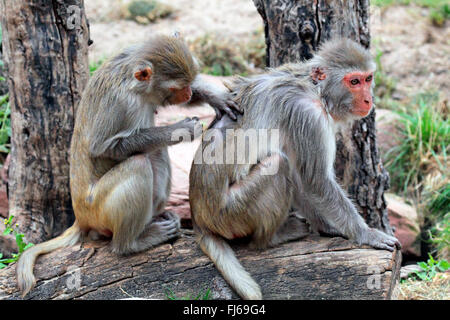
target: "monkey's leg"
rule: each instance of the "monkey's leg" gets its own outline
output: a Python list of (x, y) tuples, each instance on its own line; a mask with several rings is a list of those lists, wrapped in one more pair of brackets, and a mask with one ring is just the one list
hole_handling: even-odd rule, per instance
[(339, 233), (350, 239), (354, 239), (358, 244), (368, 244), (376, 248), (385, 249), (393, 251), (395, 246), (400, 247), (400, 244), (396, 238), (375, 229), (369, 228), (352, 203), (336, 181), (329, 177), (323, 179), (318, 179), (309, 185), (303, 184), (303, 190), (305, 190), (305, 194), (314, 210), (317, 215)]
[(153, 204), (155, 212), (155, 216), (163, 213), (170, 193), (171, 185), (171, 174), (170, 159), (168, 153), (167, 148), (162, 148), (153, 152), (149, 153), (150, 160), (152, 165), (153, 173)]
[(172, 220), (154, 221), (149, 229), (149, 234), (144, 237), (139, 237), (143, 232), (145, 227), (152, 219), (154, 215), (153, 198), (153, 171), (150, 159), (145, 155), (136, 155), (122, 162), (105, 174), (96, 184), (92, 192), (94, 205), (102, 209), (99, 213), (102, 217), (105, 224), (110, 227), (113, 234), (111, 246), (113, 251), (119, 254), (126, 254), (141, 251), (175, 237), (178, 233), (178, 223)]
[(270, 242), (270, 246), (274, 246), (291, 241), (298, 240), (310, 234), (308, 225), (305, 219), (298, 216), (296, 212), (290, 212), (288, 218), (281, 227), (275, 234), (272, 238)]
[[(291, 207), (293, 191), (292, 184), (290, 177), (290, 169), (288, 160), (284, 155), (276, 153), (263, 159), (256, 165), (251, 170), (249, 174), (230, 186), (228, 194), (226, 210), (230, 219), (229, 224), (234, 225), (233, 220), (237, 217), (243, 218), (241, 224), (245, 224), (253, 230), (252, 239), (252, 246), (259, 248), (271, 244), (273, 237), (286, 220)], [(277, 237), (273, 243), (283, 242), (283, 237)], [(235, 230), (235, 234), (239, 234), (239, 230)], [(276, 168), (275, 172), (272, 168)]]
[(307, 219), (308, 222), (312, 231), (318, 233), (323, 233), (330, 236), (343, 236), (342, 232), (340, 232), (335, 228), (328, 223), (315, 209), (308, 199), (306, 195), (303, 191), (299, 191), (295, 193), (294, 202), (294, 206), (300, 215)]

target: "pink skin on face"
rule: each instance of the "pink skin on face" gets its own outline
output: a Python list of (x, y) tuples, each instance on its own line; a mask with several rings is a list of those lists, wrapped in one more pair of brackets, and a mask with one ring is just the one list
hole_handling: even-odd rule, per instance
[(346, 86), (353, 95), (353, 109), (350, 111), (355, 115), (363, 117), (368, 115), (371, 109), (373, 104), (371, 91), (370, 90), (373, 79), (373, 72), (352, 72), (345, 75), (342, 81), (345, 87)]
[(192, 93), (190, 86), (185, 87), (181, 89), (173, 88), (168, 89), (173, 93), (173, 95), (169, 101), (173, 104), (179, 104), (187, 102), (191, 99)]

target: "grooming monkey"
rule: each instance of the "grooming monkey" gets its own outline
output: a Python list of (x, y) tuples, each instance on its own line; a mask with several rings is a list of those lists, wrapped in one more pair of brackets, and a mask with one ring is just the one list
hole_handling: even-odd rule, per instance
[[(194, 226), (201, 249), (209, 256), (223, 276), (243, 299), (262, 299), (260, 288), (238, 261), (227, 241), (248, 236), (253, 247), (262, 248), (300, 238), (308, 233), (306, 226), (296, 217), (297, 213), (306, 218), (313, 230), (346, 237), (358, 243), (392, 251), (399, 243), (397, 239), (378, 230), (369, 227), (335, 179), (333, 167), (335, 156), (335, 134), (338, 127), (369, 115), (373, 105), (372, 100), (373, 76), (375, 65), (368, 51), (351, 40), (340, 39), (327, 42), (311, 60), (302, 63), (288, 64), (253, 77), (236, 79), (230, 87), (232, 96), (245, 113), (234, 122), (225, 116), (210, 127), (218, 131), (214, 138), (199, 148), (195, 159), (201, 159), (206, 150), (226, 154), (230, 140), (235, 139), (236, 133), (228, 134), (228, 129), (278, 129), (280, 138), (278, 146), (262, 146), (257, 151), (257, 163), (239, 164), (235, 163), (193, 163), (190, 175), (190, 202)], [(270, 167), (278, 168), (276, 174), (263, 174)]]
[(70, 186), (73, 207), (76, 219), (75, 223), (59, 237), (32, 247), (23, 253), (18, 263), (17, 272), (18, 285), (24, 296), (34, 286), (33, 265), (37, 256), (77, 242), (81, 235), (112, 237), (111, 248), (113, 252), (123, 255), (141, 251), (176, 237), (179, 233), (180, 222), (178, 215), (163, 211), (170, 192), (171, 169), (167, 146), (180, 142), (179, 136), (184, 134), (193, 137), (195, 132), (202, 133), (201, 125), (196, 118), (188, 118), (172, 125), (155, 127), (154, 114), (158, 106), (187, 103), (192, 99), (206, 101), (216, 110), (216, 114), (226, 113), (229, 117), (236, 118), (229, 106), (236, 108), (233, 102), (226, 100), (226, 94), (203, 82), (198, 74), (198, 66), (185, 44), (175, 37), (155, 36), (144, 43), (128, 48), (104, 64), (91, 78), (84, 92), (77, 111), (70, 152)]

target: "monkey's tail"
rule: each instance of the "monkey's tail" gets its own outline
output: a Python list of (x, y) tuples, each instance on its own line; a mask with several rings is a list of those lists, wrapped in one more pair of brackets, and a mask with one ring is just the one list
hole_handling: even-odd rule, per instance
[(262, 294), (259, 286), (252, 278), (249, 273), (245, 270), (236, 257), (232, 249), (224, 239), (211, 235), (205, 234), (200, 237), (199, 243), (201, 248), (206, 255), (208, 255), (227, 282), (228, 282), (243, 299), (250, 300), (262, 300)]
[(36, 258), (40, 255), (67, 246), (73, 245), (79, 241), (81, 231), (76, 220), (75, 223), (61, 235), (55, 238), (31, 247), (24, 251), (19, 259), (16, 270), (16, 275), (19, 289), (21, 292), (23, 297), (33, 288), (36, 282), (35, 278), (33, 274), (33, 269)]

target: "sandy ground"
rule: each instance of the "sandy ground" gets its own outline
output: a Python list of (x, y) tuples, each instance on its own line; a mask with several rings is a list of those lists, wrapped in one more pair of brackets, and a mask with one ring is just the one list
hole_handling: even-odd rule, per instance
[(155, 33), (172, 34), (176, 31), (180, 32), (186, 40), (194, 39), (208, 33), (216, 33), (233, 37), (248, 37), (250, 33), (262, 27), (262, 20), (258, 14), (251, 0), (227, 0), (223, 1), (217, 0), (161, 0), (160, 2), (169, 4), (176, 10), (170, 18), (158, 20), (156, 24), (141, 25), (133, 21), (121, 20), (116, 20), (119, 14), (120, 8), (127, 1), (111, 0), (91, 0), (85, 2), (86, 12), (91, 24), (91, 38), (95, 41), (90, 50), (90, 58), (93, 62), (105, 56), (109, 56), (126, 46), (144, 39), (150, 34)]
[(396, 95), (400, 98), (413, 95), (420, 90), (440, 90), (443, 96), (448, 100), (450, 96), (450, 29), (447, 22), (447, 26), (442, 28), (433, 27), (430, 23), (427, 16), (427, 10), (419, 7), (405, 7), (399, 6), (386, 9), (373, 16), (371, 20), (372, 45), (373, 51), (377, 48), (383, 51), (381, 61), (385, 72), (397, 80), (397, 90)]

